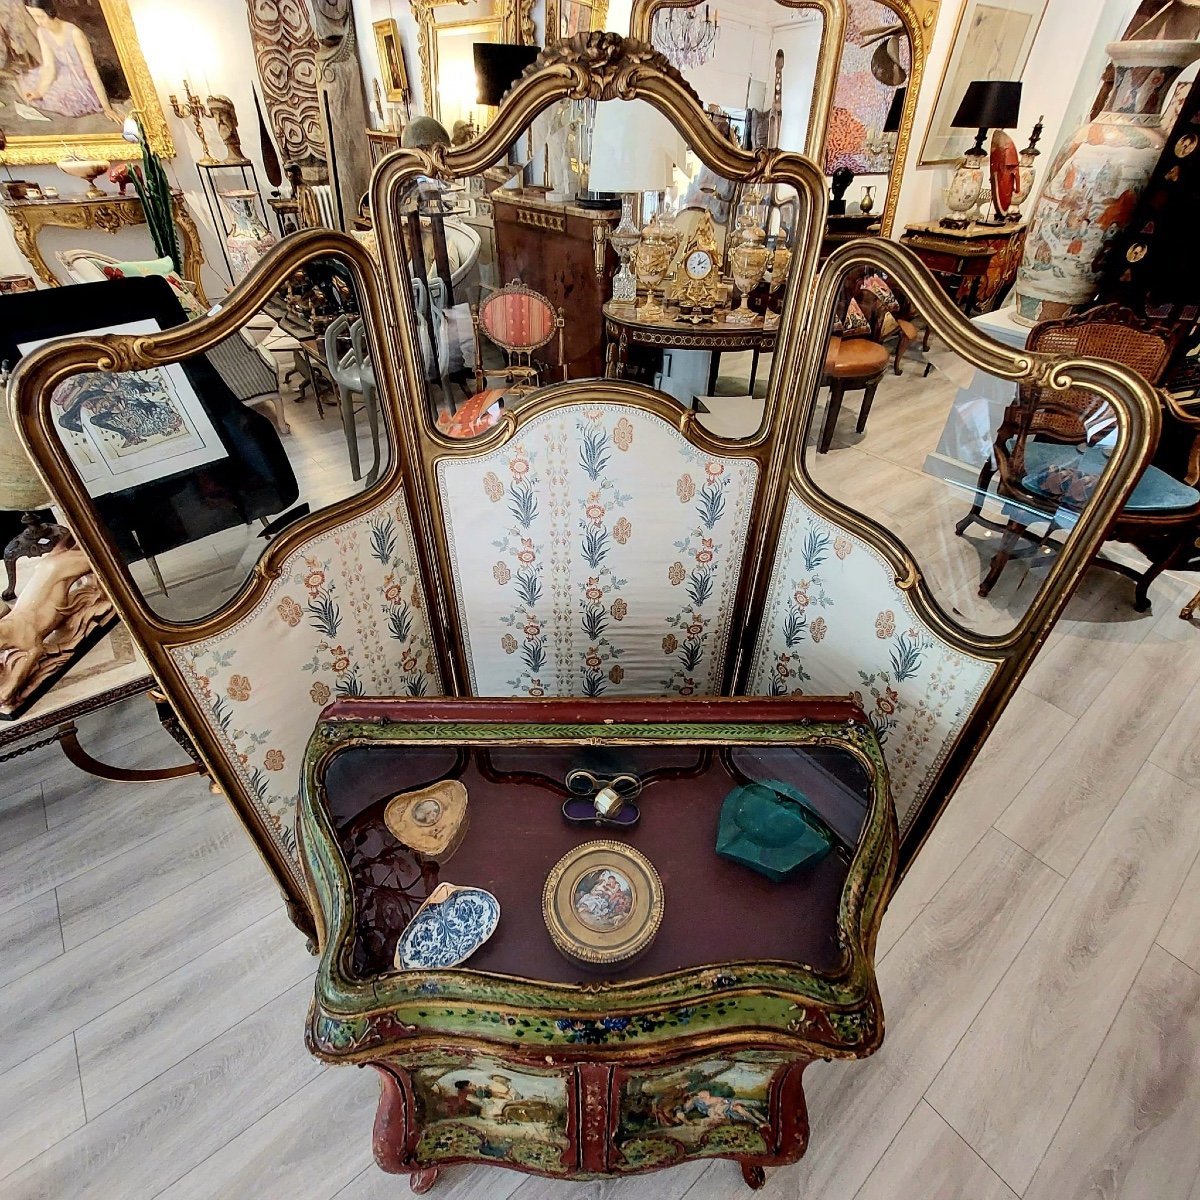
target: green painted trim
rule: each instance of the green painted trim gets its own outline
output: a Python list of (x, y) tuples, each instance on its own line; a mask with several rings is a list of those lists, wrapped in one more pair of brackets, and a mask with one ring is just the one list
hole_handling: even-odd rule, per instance
[[(305, 872), (328, 934), (322, 949), (307, 1039), (313, 1052), (334, 1062), (378, 1057), (381, 1048), (442, 1037), (474, 1039), (510, 1051), (603, 1047), (607, 1055), (638, 1054), (647, 1047), (682, 1038), (750, 1030), (812, 1056), (858, 1057), (873, 1050), (882, 1038), (882, 1013), (873, 970), (873, 948), (896, 858), (896, 828), (882, 752), (870, 726), (811, 722), (792, 724), (637, 724), (571, 725), (366, 722), (328, 721), (318, 724), (307, 749), (298, 811)], [(425, 743), (474, 744), (537, 744), (586, 741), (715, 744), (841, 745), (861, 761), (873, 782), (873, 795), (839, 904), (838, 921), (842, 960), (830, 973), (787, 962), (739, 962), (699, 967), (644, 980), (574, 985), (541, 982), (469, 970), (390, 973), (368, 980), (355, 980), (350, 969), (354, 925), (350, 876), (321, 797), (325, 772), (333, 756), (354, 746)]]

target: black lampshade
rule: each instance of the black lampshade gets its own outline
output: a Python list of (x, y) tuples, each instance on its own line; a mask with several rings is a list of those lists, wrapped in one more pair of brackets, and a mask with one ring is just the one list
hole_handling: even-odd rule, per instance
[(894, 92), (889, 110), (883, 126), (883, 133), (889, 133), (898, 132), (900, 128), (900, 123), (906, 97), (907, 87), (900, 87)]
[(1021, 81), (985, 81), (977, 80), (970, 83), (951, 123), (952, 127), (992, 129), (997, 128), (1014, 128), (1018, 125), (1021, 90)]
[(504, 95), (523, 72), (528, 65), (534, 61), (540, 52), (539, 47), (511, 44), (474, 43), (473, 52), (477, 83), (477, 103), (484, 105), (499, 105)]

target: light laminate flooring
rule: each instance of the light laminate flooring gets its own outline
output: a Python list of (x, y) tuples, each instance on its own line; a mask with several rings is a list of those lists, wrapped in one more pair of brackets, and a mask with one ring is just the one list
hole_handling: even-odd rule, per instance
[[(807, 1074), (811, 1151), (799, 1165), (769, 1172), (764, 1198), (824, 1200), (1200, 1200), (1200, 629), (1177, 620), (1195, 579), (1163, 577), (1153, 586), (1154, 614), (1133, 613), (1128, 580), (1092, 571), (887, 912), (877, 962), (888, 1031), (880, 1053), (858, 1064), (816, 1064)], [(0, 780), (0, 1193), (4, 1200), (242, 1200), (382, 1200), (409, 1195), (406, 1179), (383, 1175), (370, 1160), (370, 1134), (377, 1091), (371, 1072), (323, 1067), (308, 1055), (301, 1037), (314, 966), (259, 861), (224, 803), (195, 778), (133, 788), (82, 776), (52, 746), (3, 764)], [(736, 1165), (715, 1161), (619, 1182), (550, 1183), (497, 1169), (447, 1169), (433, 1194), (448, 1199), (724, 1200), (746, 1194)], [(131, 766), (172, 762), (178, 754), (142, 698), (80, 722), (83, 741), (94, 752)]]

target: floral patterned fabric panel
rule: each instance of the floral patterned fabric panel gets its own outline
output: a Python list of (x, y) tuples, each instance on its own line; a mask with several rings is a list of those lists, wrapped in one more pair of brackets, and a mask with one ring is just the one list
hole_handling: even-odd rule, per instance
[(458, 1158), (505, 1161), (551, 1174), (566, 1174), (575, 1167), (569, 1152), (567, 1078), (565, 1073), (539, 1073), (524, 1067), (515, 1069), (497, 1058), (446, 1055), (434, 1056), (442, 1060), (410, 1072), (421, 1134), (414, 1157), (423, 1164)]
[(747, 527), (759, 477), (754, 460), (713, 456), (694, 448), (662, 418), (626, 406), (579, 404), (549, 412), (526, 424), (516, 439), (484, 457), (439, 463), (439, 487), (473, 694), (485, 696), (598, 696), (608, 694), (711, 694), (720, 691), (730, 637), (733, 606), (746, 552)]
[(668, 1164), (685, 1158), (720, 1155), (765, 1156), (774, 1151), (774, 1140), (764, 1136), (764, 1129), (770, 1126), (770, 1093), (775, 1073), (789, 1061), (778, 1055), (740, 1054), (736, 1062), (720, 1058), (708, 1059), (665, 1070), (627, 1074), (621, 1083), (619, 1123), (615, 1141), (622, 1160), (614, 1169), (634, 1171)]
[(435, 695), (443, 691), (429, 630), (426, 601), (415, 558), (413, 534), (403, 505), (394, 498), (371, 512), (307, 543), (286, 559), (280, 576), (253, 611), (227, 631), (170, 653), (190, 689), (205, 711), (209, 726), (266, 822), (296, 862), (294, 819), (302, 757), (318, 713), (332, 698), (362, 695)]
[(852, 694), (865, 711), (884, 749), (902, 837), (923, 803), (932, 780), (994, 672), (996, 665), (953, 648), (925, 627), (883, 556), (861, 539), (819, 517), (793, 494), (788, 501), (763, 621), (753, 657), (748, 689), (751, 694)]

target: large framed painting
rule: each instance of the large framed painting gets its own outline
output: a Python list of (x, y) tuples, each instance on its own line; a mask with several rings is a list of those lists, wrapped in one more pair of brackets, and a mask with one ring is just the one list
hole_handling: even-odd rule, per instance
[(0, 0), (0, 120), (7, 135), (7, 147), (0, 155), (3, 164), (53, 163), (73, 153), (86, 158), (128, 158), (129, 146), (121, 138), (122, 121), (136, 109), (154, 147), (160, 155), (173, 155), (174, 149), (150, 75), (137, 42), (127, 0)]
[(408, 78), (397, 21), (391, 18), (373, 22), (373, 28), (385, 95), (388, 103), (407, 103), (410, 98)]
[(952, 127), (951, 123), (969, 84), (975, 80), (1020, 80), (1045, 10), (1048, 0), (965, 0), (958, 22), (919, 159), (919, 165), (926, 166), (956, 162), (973, 140), (972, 131)]

